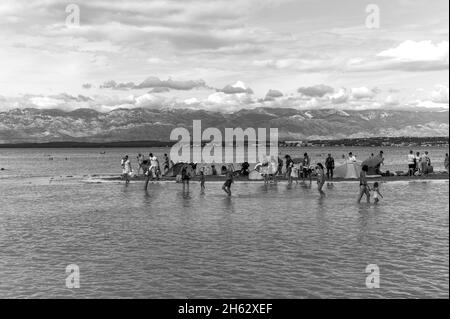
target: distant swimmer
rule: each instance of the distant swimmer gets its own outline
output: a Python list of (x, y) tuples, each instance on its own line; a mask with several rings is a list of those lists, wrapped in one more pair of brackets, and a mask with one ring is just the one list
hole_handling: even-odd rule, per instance
[(379, 201), (379, 197), (384, 198), (382, 194), (380, 193), (379, 188), (379, 183), (377, 182), (375, 182), (373, 188), (373, 193), (374, 203), (377, 204), (380, 200)]
[(234, 181), (234, 176), (231, 164), (230, 166), (228, 166), (226, 174), (226, 180), (222, 188), (228, 195), (229, 196), (231, 196), (232, 195), (231, 190), (231, 186)]
[(127, 155), (122, 159), (121, 163), (122, 169), (122, 177), (125, 178), (126, 182), (126, 185), (128, 185), (130, 181), (130, 175), (131, 175), (133, 171), (131, 165), (128, 155)]
[(360, 176), (360, 195), (359, 193), (358, 203), (360, 203), (362, 199), (363, 196), (366, 195), (367, 201), (367, 203), (370, 203), (370, 188), (367, 182), (367, 173), (369, 169), (370, 168), (366, 165), (365, 164), (362, 168), (362, 170)]

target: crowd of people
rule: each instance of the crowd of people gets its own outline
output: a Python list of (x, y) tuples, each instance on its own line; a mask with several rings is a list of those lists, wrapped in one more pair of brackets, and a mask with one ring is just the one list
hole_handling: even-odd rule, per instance
[[(314, 177), (317, 182), (317, 188), (321, 196), (325, 195), (323, 188), (327, 181), (333, 181), (336, 164), (332, 154), (328, 154), (323, 164), (319, 162), (313, 165), (310, 155), (306, 152), (301, 159), (294, 159), (289, 155), (284, 155), (284, 162), (280, 157), (276, 160), (268, 159), (259, 164), (254, 169), (263, 176), (265, 184), (277, 183), (277, 177), (284, 177), (291, 185), (295, 179), (297, 183), (307, 180), (311, 183)], [(151, 152), (147, 158), (139, 153), (137, 157), (138, 169), (135, 175), (128, 155), (122, 159), (122, 175), (128, 185), (131, 177), (142, 174), (146, 177), (145, 190), (151, 180), (157, 180), (166, 175), (175, 164), (170, 159), (168, 155), (164, 154), (162, 162)], [(371, 154), (369, 158), (362, 163), (360, 177), (360, 190), (358, 201), (359, 203), (365, 195), (368, 203), (370, 202), (371, 192), (376, 204), (383, 197), (380, 191), (380, 183), (375, 183), (371, 188), (367, 181), (369, 166), (364, 162), (372, 160), (376, 163), (375, 171), (380, 174), (380, 166), (384, 164), (384, 154), (381, 150), (378, 155)], [(414, 176), (425, 175), (433, 172), (433, 168), (428, 150), (422, 154), (411, 150), (407, 157), (408, 163), (408, 176)], [(183, 189), (188, 188), (191, 179), (198, 176), (202, 193), (206, 188), (206, 174), (203, 166), (197, 174), (194, 170), (197, 165), (189, 164), (183, 164), (179, 173), (176, 177), (177, 182), (183, 183)], [(249, 176), (249, 163), (243, 163), (240, 171), (235, 171), (233, 165), (223, 166), (221, 172), (226, 177), (222, 188), (227, 195), (231, 196), (231, 189), (235, 175)], [(341, 155), (345, 163), (357, 163), (357, 156), (351, 152), (347, 155)], [(446, 153), (444, 163), (445, 169), (449, 172), (449, 155)], [(218, 175), (215, 166), (212, 165), (212, 175)]]

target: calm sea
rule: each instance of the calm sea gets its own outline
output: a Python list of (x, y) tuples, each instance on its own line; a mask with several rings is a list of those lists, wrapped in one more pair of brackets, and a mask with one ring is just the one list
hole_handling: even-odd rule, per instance
[[(379, 205), (355, 204), (359, 184), (351, 182), (329, 184), (325, 186), (326, 197), (320, 197), (314, 183), (288, 185), (284, 183), (266, 186), (256, 183), (237, 183), (232, 186), (233, 195), (230, 199), (222, 192), (220, 183), (207, 183), (205, 193), (201, 195), (198, 183), (193, 183), (185, 193), (179, 184), (164, 182), (151, 184), (148, 191), (144, 191), (142, 182), (132, 182), (128, 187), (118, 182), (88, 182), (87, 176), (120, 174), (120, 157), (128, 153), (133, 159), (138, 152), (163, 155), (168, 149), (2, 149), (0, 153), (0, 167), (7, 169), (0, 172), (0, 298), (88, 297), (123, 298), (339, 298), (387, 298), (449, 297), (449, 181), (391, 182), (380, 185), (384, 197)], [(323, 161), (329, 151), (337, 158), (352, 150), (361, 160), (377, 150), (353, 148), (309, 149), (279, 149), (297, 158), (307, 150), (315, 161)], [(407, 149), (385, 148), (387, 170), (405, 170)], [(77, 264), (80, 270), (80, 289), (66, 288), (66, 265)], [(380, 289), (366, 288), (366, 267), (373, 264), (380, 268)], [(437, 170), (443, 169), (443, 159), (447, 149), (427, 148)]]

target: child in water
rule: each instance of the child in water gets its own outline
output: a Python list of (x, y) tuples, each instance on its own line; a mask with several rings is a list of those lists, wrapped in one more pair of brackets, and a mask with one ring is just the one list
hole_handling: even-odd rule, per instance
[(383, 198), (382, 194), (379, 191), (379, 184), (380, 183), (376, 182), (375, 181), (373, 189), (374, 195), (373, 193), (374, 203), (377, 204), (378, 204), (379, 200), (379, 197)]

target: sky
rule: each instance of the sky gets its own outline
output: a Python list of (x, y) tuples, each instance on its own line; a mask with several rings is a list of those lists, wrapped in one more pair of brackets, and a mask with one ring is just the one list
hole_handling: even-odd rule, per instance
[(228, 112), (257, 107), (289, 107), (301, 109), (334, 108), (338, 109), (413, 108), (449, 108), (448, 76), (449, 60), (449, 2), (445, 0), (227, 0), (88, 0), (84, 1), (28, 0), (0, 0), (0, 111), (28, 107), (69, 109), (86, 108), (107, 111), (117, 108), (186, 108)]

